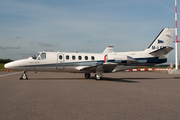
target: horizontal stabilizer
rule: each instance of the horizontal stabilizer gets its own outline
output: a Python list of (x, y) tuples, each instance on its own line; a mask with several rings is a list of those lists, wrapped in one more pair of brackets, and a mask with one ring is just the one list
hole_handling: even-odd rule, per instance
[(154, 51), (148, 54), (154, 55), (153, 56), (166, 55), (172, 50), (175, 48), (171, 47), (167, 46), (168, 47), (164, 47), (160, 49)]

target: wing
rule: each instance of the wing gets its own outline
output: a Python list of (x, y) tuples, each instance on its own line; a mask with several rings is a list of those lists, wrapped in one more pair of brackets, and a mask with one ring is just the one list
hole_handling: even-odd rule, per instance
[(96, 72), (97, 70), (101, 70), (105, 73), (111, 72), (116, 68), (118, 64), (116, 63), (101, 63), (103, 64), (92, 66), (81, 66), (76, 68), (77, 70), (87, 72)]
[(84, 72), (90, 72), (88, 73), (100, 71), (104, 73), (108, 73), (113, 72), (118, 65), (123, 65), (132, 64), (135, 60), (136, 62), (136, 60), (129, 56), (123, 55), (118, 55), (120, 56), (116, 56), (114, 60), (114, 62), (107, 62), (97, 63), (93, 66), (79, 66), (75, 68), (76, 70)]
[(97, 67), (101, 65), (96, 65), (94, 66), (84, 66), (76, 67), (77, 70), (87, 72), (95, 72)]

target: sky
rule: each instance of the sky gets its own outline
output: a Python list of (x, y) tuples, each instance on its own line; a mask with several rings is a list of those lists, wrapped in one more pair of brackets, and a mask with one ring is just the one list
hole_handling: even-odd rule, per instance
[[(175, 28), (174, 1), (172, 0), (0, 0), (0, 59), (12, 59), (14, 60), (21, 59), (25, 56), (29, 57), (40, 51), (48, 51), (75, 52), (73, 51), (92, 53), (102, 53), (107, 46), (114, 46), (114, 52), (137, 51), (145, 50), (153, 41), (162, 29), (166, 27)], [(173, 62), (174, 64), (174, 50), (169, 54), (168, 63)], [(178, 8), (178, 14), (180, 11)], [(174, 44), (172, 44), (173, 48)]]

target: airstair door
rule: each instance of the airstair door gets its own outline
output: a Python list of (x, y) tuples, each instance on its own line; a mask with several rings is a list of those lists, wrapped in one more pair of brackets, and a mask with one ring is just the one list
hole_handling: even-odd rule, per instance
[(64, 69), (64, 54), (59, 53), (57, 56), (57, 69), (61, 70)]

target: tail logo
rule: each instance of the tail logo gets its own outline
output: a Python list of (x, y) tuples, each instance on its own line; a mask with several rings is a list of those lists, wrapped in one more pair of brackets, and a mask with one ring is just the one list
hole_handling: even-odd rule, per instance
[(164, 41), (162, 40), (158, 40), (158, 45), (160, 43), (164, 43)]

